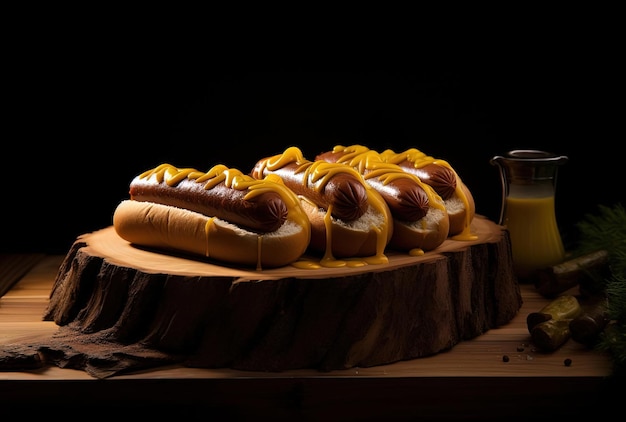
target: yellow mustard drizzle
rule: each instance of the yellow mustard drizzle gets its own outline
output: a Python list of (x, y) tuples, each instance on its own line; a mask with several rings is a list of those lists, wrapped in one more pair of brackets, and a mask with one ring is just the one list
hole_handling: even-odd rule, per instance
[(429, 205), (440, 210), (445, 211), (445, 206), (440, 196), (436, 193), (432, 187), (422, 182), (418, 177), (403, 170), (399, 165), (385, 161), (381, 154), (364, 146), (358, 145), (347, 147), (340, 145), (333, 147), (333, 152), (342, 152), (344, 154), (338, 162), (349, 165), (357, 170), (367, 180), (371, 178), (377, 178), (384, 186), (395, 180), (403, 178), (412, 180), (423, 189), (427, 196), (429, 201)]
[(321, 267), (325, 267), (336, 268), (346, 266), (346, 261), (342, 260), (337, 260), (334, 256), (332, 250), (333, 233), (332, 228), (332, 203), (328, 208), (325, 214), (323, 219), (325, 228), (326, 236), (326, 242), (324, 254), (320, 262)]
[(328, 267), (338, 267), (345, 266), (345, 261), (336, 260), (333, 255), (332, 248), (332, 242), (333, 238), (332, 233), (332, 203), (326, 211), (323, 219), (325, 228), (326, 236), (326, 242), (325, 247), (324, 254), (320, 262), (321, 266)]
[(141, 179), (147, 179), (154, 178), (159, 183), (165, 182), (168, 186), (174, 186), (178, 184), (183, 180), (195, 173), (201, 175), (202, 173), (195, 169), (191, 168), (185, 168), (181, 169), (166, 163), (164, 163), (153, 169), (144, 172), (138, 177)]
[(263, 242), (263, 236), (257, 236), (257, 264), (256, 268), (257, 272), (262, 270), (262, 266), (261, 264), (262, 260)]
[(422, 256), (426, 253), (425, 252), (423, 249), (419, 248), (413, 248), (408, 251), (408, 254), (411, 256)]
[[(429, 164), (434, 164), (446, 167), (454, 173), (456, 180), (456, 184), (455, 193), (462, 201), (466, 210), (469, 210), (469, 203), (466, 195), (462, 188), (462, 182), (457, 173), (447, 161), (434, 158), (415, 148), (411, 148), (400, 153), (396, 153), (389, 149), (382, 152), (381, 155), (385, 161), (396, 164), (408, 160), (417, 169), (421, 168)], [(462, 232), (451, 237), (451, 239), (465, 241), (477, 240), (477, 236), (471, 233), (471, 222), (472, 216), (466, 211), (464, 228)]]
[(313, 187), (316, 191), (321, 191), (332, 177), (339, 173), (348, 173), (359, 179), (362, 177), (356, 170), (352, 168), (334, 163), (329, 163), (322, 160), (312, 161), (304, 158), (302, 151), (297, 147), (289, 147), (283, 153), (270, 158), (261, 163), (262, 167), (260, 173), (263, 174), (264, 170), (274, 171), (280, 169), (288, 164), (295, 163), (299, 166), (296, 170), (296, 174), (303, 173), (302, 183), (304, 187), (308, 186)]
[[(269, 170), (275, 170), (293, 162), (299, 163), (298, 172), (304, 172), (303, 183), (315, 185), (315, 189), (321, 190), (335, 174), (342, 172), (351, 173), (358, 178), (369, 178), (378, 177), (381, 182), (385, 184), (402, 177), (414, 179), (427, 193), (431, 205), (440, 209), (445, 208), (440, 198), (429, 185), (422, 182), (417, 176), (405, 172), (396, 164), (405, 160), (411, 161), (417, 169), (431, 163), (445, 166), (454, 172), (457, 182), (456, 193), (463, 201), (466, 207), (469, 207), (466, 195), (460, 187), (460, 178), (448, 162), (428, 156), (416, 149), (409, 149), (403, 153), (397, 154), (390, 150), (378, 153), (363, 146), (357, 145), (346, 147), (339, 145), (333, 148), (333, 152), (341, 152), (345, 153), (340, 162), (331, 163), (320, 160), (312, 162), (304, 158), (300, 148), (290, 147), (284, 153), (267, 160), (263, 165)], [(245, 199), (249, 199), (266, 191), (278, 192), (288, 208), (288, 218), (297, 224), (310, 230), (310, 223), (299, 202), (300, 198), (285, 186), (281, 178), (274, 174), (270, 174), (263, 179), (256, 179), (223, 165), (216, 165), (205, 173), (192, 168), (177, 168), (169, 164), (162, 164), (155, 168), (142, 173), (141, 178), (154, 178), (160, 183), (164, 181), (170, 186), (175, 186), (186, 178), (201, 183), (205, 183), (204, 188), (209, 189), (223, 181), (227, 187), (240, 190), (248, 190)], [(320, 261), (304, 257), (290, 264), (294, 267), (304, 269), (317, 269), (321, 267), (355, 267), (389, 263), (385, 252), (390, 218), (386, 218), (383, 227), (373, 227), (377, 234), (377, 249), (374, 256), (337, 259), (332, 255), (332, 230), (331, 207), (327, 211), (324, 218), (327, 234), (327, 248)], [(388, 209), (382, 197), (368, 183), (363, 184), (368, 191), (368, 201), (379, 213), (388, 214)], [(456, 240), (473, 240), (478, 238), (469, 231), (470, 217), (468, 212), (464, 232), (452, 237)], [(263, 235), (258, 235), (257, 260), (257, 270), (261, 270), (263, 239)], [(208, 248), (210, 232), (215, 228), (213, 216), (207, 221), (206, 228), (207, 244), (206, 257), (210, 256)], [(410, 256), (420, 256), (425, 253), (421, 248), (415, 248), (408, 252)], [(365, 169), (369, 170), (367, 176), (362, 176)]]
[[(288, 212), (287, 220), (292, 221), (310, 233), (310, 221), (301, 206), (298, 197), (290, 189), (285, 186), (281, 178), (275, 175), (269, 175), (262, 179), (256, 179), (243, 173), (237, 169), (229, 168), (220, 164), (214, 166), (205, 173), (192, 168), (178, 168), (169, 164), (162, 164), (141, 174), (139, 178), (155, 178), (160, 184), (164, 181), (170, 186), (174, 186), (187, 179), (200, 183), (204, 183), (204, 189), (210, 189), (223, 181), (227, 187), (239, 190), (248, 190), (243, 199), (249, 199), (266, 192), (277, 192), (286, 205)], [(206, 256), (209, 257), (209, 243), (211, 231), (215, 230), (214, 217), (210, 217), (205, 226), (206, 244)], [(258, 234), (257, 259), (257, 270), (261, 270), (264, 234)]]
[(205, 232), (206, 238), (205, 247), (206, 245), (205, 251), (205, 255), (206, 257), (210, 257), (209, 245), (209, 241), (211, 234), (211, 232), (215, 230), (215, 225), (214, 221), (215, 217), (210, 217), (207, 221), (205, 225)]
[[(312, 161), (305, 158), (302, 152), (298, 147), (293, 146), (288, 148), (282, 153), (269, 158), (260, 164), (259, 174), (264, 174), (264, 170), (274, 171), (294, 162), (298, 165), (296, 173), (303, 173), (302, 185), (312, 187), (318, 191), (322, 190), (333, 176), (339, 173), (349, 173), (359, 180), (364, 180), (360, 173), (355, 169), (340, 163), (331, 163), (321, 160)], [(297, 261), (291, 265), (298, 268), (340, 267), (344, 266), (355, 267), (370, 264), (378, 264), (387, 263), (388, 259), (384, 253), (387, 242), (387, 237), (389, 229), (388, 218), (385, 218), (384, 227), (374, 227), (377, 237), (376, 254), (370, 257), (359, 257), (343, 259), (336, 259), (332, 253), (332, 205), (326, 211), (324, 218), (326, 233), (326, 246), (324, 255), (321, 260), (317, 263), (305, 258)], [(383, 214), (387, 214), (387, 207), (382, 198), (366, 183), (362, 183), (368, 192), (368, 201), (375, 210)]]
[(385, 217), (381, 226), (372, 226), (372, 228), (376, 233), (377, 238), (375, 255), (363, 258), (364, 261), (369, 264), (381, 264), (388, 263), (388, 257), (384, 254), (389, 233), (391, 229), (390, 223), (392, 220), (388, 207), (382, 196), (370, 186), (366, 182), (365, 186), (368, 193), (368, 201), (378, 214), (384, 215)]

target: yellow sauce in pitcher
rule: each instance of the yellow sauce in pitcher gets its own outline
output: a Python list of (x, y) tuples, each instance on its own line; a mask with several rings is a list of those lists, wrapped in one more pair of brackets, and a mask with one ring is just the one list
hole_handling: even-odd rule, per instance
[(561, 237), (558, 228), (554, 210), (555, 202), (553, 196), (538, 198), (525, 198), (507, 197), (505, 206), (504, 223), (510, 233), (515, 274), (522, 278), (529, 277), (533, 271), (560, 263), (564, 260), (565, 252)]

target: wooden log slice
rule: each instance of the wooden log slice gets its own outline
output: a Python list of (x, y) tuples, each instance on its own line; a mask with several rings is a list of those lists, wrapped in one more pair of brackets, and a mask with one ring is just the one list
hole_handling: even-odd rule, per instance
[(53, 286), (44, 319), (62, 326), (70, 326), (88, 336), (98, 334), (107, 341), (124, 345), (140, 345), (184, 358), (186, 366), (216, 368), (223, 367), (259, 371), (278, 371), (303, 368), (326, 370), (366, 367), (433, 355), (509, 322), (518, 312), (522, 304), (520, 289), (512, 270), (512, 259), (508, 231), (481, 216), (476, 216), (471, 228), (478, 237), (476, 241), (447, 240), (436, 250), (417, 257), (388, 251), (389, 264), (349, 268), (298, 269), (290, 266), (262, 271), (224, 266), (204, 260), (138, 248), (121, 239), (112, 227), (80, 236), (65, 257)]

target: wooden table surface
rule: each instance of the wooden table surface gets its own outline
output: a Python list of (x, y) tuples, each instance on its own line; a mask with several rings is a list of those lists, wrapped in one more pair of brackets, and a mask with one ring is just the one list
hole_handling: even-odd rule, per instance
[[(611, 376), (611, 363), (608, 356), (585, 347), (571, 340), (554, 353), (541, 353), (533, 349), (526, 326), (526, 314), (540, 309), (549, 302), (528, 285), (522, 285), (523, 307), (510, 323), (434, 356), (380, 366), (327, 372), (312, 370), (296, 370), (278, 373), (251, 372), (228, 369), (202, 369), (171, 366), (99, 380), (82, 371), (52, 366), (30, 371), (0, 372), (0, 403), (3, 408), (23, 409), (27, 405), (51, 406), (71, 408), (77, 404), (99, 406), (103, 405), (131, 407), (141, 412), (173, 406), (189, 413), (211, 411), (237, 417), (270, 416), (274, 419), (328, 420), (407, 419), (432, 418), (443, 419), (498, 419), (507, 414), (507, 420), (552, 414), (580, 416), (583, 412), (604, 413), (615, 403), (611, 397), (619, 381)], [(43, 256), (0, 300), (0, 345), (28, 341), (29, 337), (54, 333), (58, 328), (54, 322), (41, 321), (55, 276), (64, 256)], [(571, 365), (565, 365), (565, 359), (571, 359)]]

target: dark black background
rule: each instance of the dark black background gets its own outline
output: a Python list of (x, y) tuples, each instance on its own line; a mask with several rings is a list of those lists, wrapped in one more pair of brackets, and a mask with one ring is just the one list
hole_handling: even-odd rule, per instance
[(134, 176), (163, 162), (206, 171), (218, 163), (248, 171), (259, 158), (279, 153), (289, 146), (299, 146), (309, 158), (338, 144), (362, 144), (376, 150), (416, 148), (451, 163), (474, 194), (478, 213), (497, 221), (501, 200), (501, 188), (498, 170), (489, 163), (491, 157), (516, 148), (537, 148), (568, 156), (570, 161), (559, 170), (557, 189), (557, 217), (566, 242), (575, 241), (575, 224), (601, 204), (610, 205), (624, 200), (622, 161), (619, 151), (624, 132), (615, 132), (623, 99), (617, 69), (603, 55), (550, 60), (545, 56), (535, 61), (510, 61), (493, 66), (441, 68), (415, 71), (233, 71), (220, 68), (216, 63), (165, 57), (146, 57), (127, 50), (123, 54), (89, 55), (69, 58), (46, 54), (23, 65), (14, 63), (3, 152), (2, 221), (0, 251), (65, 253), (77, 236), (109, 226), (115, 206), (128, 195), (128, 184)]

